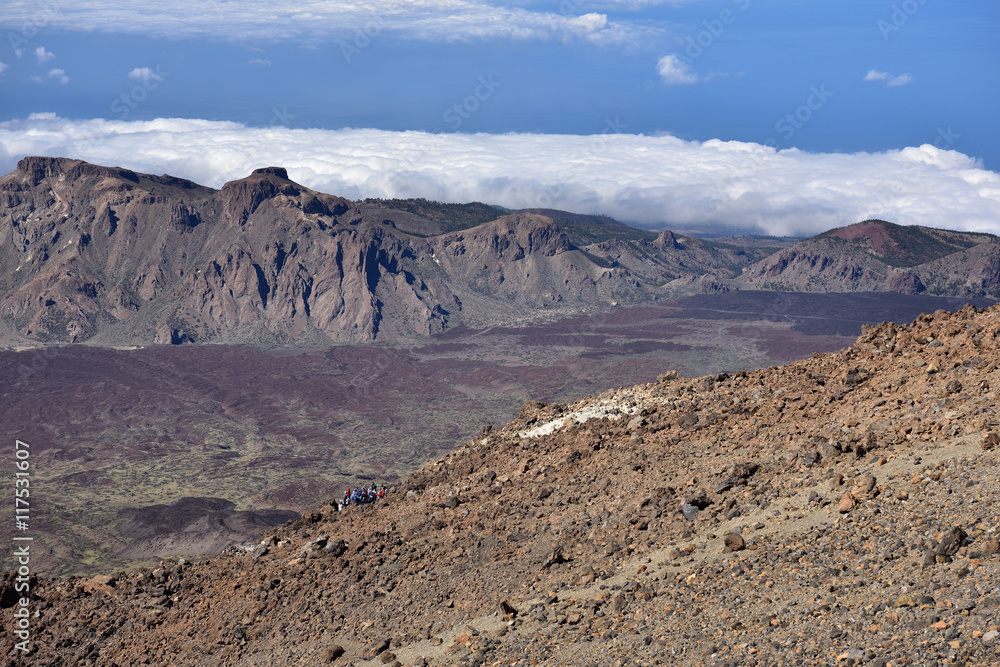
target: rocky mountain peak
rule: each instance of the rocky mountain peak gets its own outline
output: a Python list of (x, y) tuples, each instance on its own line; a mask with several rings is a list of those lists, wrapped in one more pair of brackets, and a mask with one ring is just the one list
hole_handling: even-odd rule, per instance
[(679, 243), (676, 235), (671, 230), (662, 230), (653, 242), (654, 245), (669, 249), (679, 249), (683, 247)]
[(272, 175), (285, 180), (290, 180), (286, 169), (282, 167), (278, 167), (270, 166), (272, 167), (267, 167), (255, 169), (250, 176), (267, 175)]
[(256, 169), (249, 177), (228, 182), (223, 186), (221, 193), (229, 219), (239, 225), (243, 225), (262, 203), (279, 196), (296, 197), (303, 192), (304, 187), (288, 180), (286, 169), (275, 167)]
[(30, 156), (18, 161), (17, 170), (33, 187), (39, 184), (45, 179), (55, 176), (61, 176), (71, 181), (87, 177), (110, 178), (120, 178), (137, 183), (140, 179), (134, 171), (120, 168), (95, 165), (79, 160), (74, 159), (39, 156)]

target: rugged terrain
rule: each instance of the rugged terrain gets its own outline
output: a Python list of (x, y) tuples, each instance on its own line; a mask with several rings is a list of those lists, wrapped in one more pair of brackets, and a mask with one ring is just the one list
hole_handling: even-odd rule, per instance
[[(85, 342), (100, 345), (168, 344), (199, 342), (310, 346), (417, 338), (463, 324), (470, 326), (509, 325), (616, 304), (653, 302), (675, 279), (687, 284), (708, 270), (690, 258), (716, 266), (737, 266), (746, 252), (733, 246), (706, 247), (698, 240), (661, 239), (618, 224), (595, 233), (567, 234), (587, 228), (525, 211), (506, 214), (486, 205), (447, 206), (424, 202), (356, 202), (313, 191), (289, 180), (284, 168), (264, 168), (216, 190), (170, 176), (155, 176), (68, 159), (35, 157), (20, 160), (18, 169), (0, 180), (0, 343)], [(631, 239), (606, 248), (597, 243), (623, 235)], [(693, 255), (685, 242), (699, 248)]]
[(835, 230), (790, 246), (788, 239), (701, 239), (665, 230), (657, 233), (636, 229), (607, 218), (545, 209), (509, 211), (482, 203), (443, 204), (421, 200), (350, 200), (312, 190), (290, 180), (283, 167), (262, 168), (217, 190), (167, 175), (155, 176), (63, 158), (28, 157), (0, 181), (0, 345), (85, 342), (101, 346), (200, 343), (251, 344), (261, 346), (327, 347), (336, 343), (409, 340), (436, 334), (457, 327), (518, 326), (621, 305), (650, 304), (690, 294), (747, 290), (922, 293), (969, 298), (1000, 295), (1000, 244), (995, 236), (901, 226), (874, 220)]
[[(31, 580), (31, 655), (16, 653), (12, 632), (3, 633), (0, 651), (11, 665), (213, 665), (328, 664), (493, 665), (1000, 665), (1000, 486), (997, 390), (1000, 385), (1000, 309), (967, 309), (922, 315), (913, 324), (869, 326), (849, 348), (762, 370), (688, 378), (665, 372), (656, 382), (613, 391), (567, 405), (526, 402), (517, 419), (497, 430), (488, 430), (395, 485), (385, 502), (339, 512), (328, 502), (242, 550), (195, 564), (173, 559), (145, 572), (111, 577)], [(0, 594), (5, 629), (14, 627), (14, 581), (9, 575)]]
[[(906, 323), (921, 312), (964, 305), (960, 300), (924, 296), (734, 293), (700, 295), (653, 306), (615, 309), (528, 326), (471, 330), (458, 328), (415, 344), (342, 346), (330, 349), (262, 349), (219, 345), (164, 346), (122, 351), (78, 344), (0, 353), (1, 430), (30, 444), (35, 465), (33, 530), (40, 544), (33, 559), (37, 571), (52, 575), (103, 574), (144, 564), (150, 556), (210, 554), (255, 535), (266, 517), (310, 510), (318, 501), (363, 482), (395, 483), (428, 460), (436, 459), (488, 423), (501, 424), (512, 419), (525, 399), (566, 402), (616, 387), (648, 381), (667, 368), (694, 375), (765, 367), (844, 347), (856, 337), (863, 323), (884, 320)], [(155, 516), (156, 534), (145, 534), (123, 517)], [(9, 538), (14, 526), (0, 523), (0, 540)], [(230, 510), (218, 507), (221, 498), (235, 506)]]
[(743, 288), (819, 292), (841, 292), (845, 291), (919, 293), (968, 297), (1000, 296), (1000, 243), (994, 235), (960, 232), (920, 227), (906, 227), (878, 220), (871, 220), (829, 231), (780, 251), (745, 268), (738, 282)]

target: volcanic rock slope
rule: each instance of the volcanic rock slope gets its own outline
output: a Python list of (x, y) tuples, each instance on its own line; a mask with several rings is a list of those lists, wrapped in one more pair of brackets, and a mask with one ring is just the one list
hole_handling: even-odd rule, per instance
[(831, 292), (853, 292), (857, 291), (944, 294), (969, 298), (984, 297), (1000, 297), (1000, 240), (992, 234), (960, 232), (915, 226), (909, 227), (878, 220), (870, 220), (829, 231), (780, 251), (745, 268), (737, 282), (743, 289), (770, 289), (786, 291)]
[[(103, 345), (199, 342), (316, 345), (390, 340), (434, 334), (458, 323), (488, 326), (530, 320), (543, 311), (573, 312), (618, 303), (642, 303), (654, 298), (665, 284), (682, 276), (705, 274), (706, 267), (684, 266), (667, 257), (680, 249), (647, 244), (643, 254), (658, 256), (657, 263), (616, 262), (603, 257), (601, 248), (578, 249), (549, 217), (519, 212), (481, 222), (493, 208), (484, 205), (412, 207), (414, 212), (387, 209), (385, 203), (358, 203), (316, 192), (290, 181), (284, 168), (265, 168), (216, 190), (170, 176), (154, 176), (67, 159), (33, 157), (20, 160), (17, 170), (0, 179), (0, 343), (87, 342)], [(710, 252), (714, 265), (730, 251)], [(458, 218), (450, 224), (440, 221), (448, 210)]]
[[(10, 665), (402, 665), (1000, 665), (1000, 490), (997, 395), (1000, 384), (1000, 309), (968, 309), (923, 315), (910, 326), (869, 326), (852, 347), (780, 367), (686, 380), (668, 372), (653, 383), (614, 391), (569, 405), (525, 404), (517, 420), (424, 467), (377, 504), (338, 511), (328, 503), (240, 551), (193, 564), (171, 559), (154, 569), (110, 579), (32, 580), (31, 655), (16, 653), (12, 632), (2, 633), (0, 652)], [(11, 574), (2, 586), (3, 626), (14, 627)]]

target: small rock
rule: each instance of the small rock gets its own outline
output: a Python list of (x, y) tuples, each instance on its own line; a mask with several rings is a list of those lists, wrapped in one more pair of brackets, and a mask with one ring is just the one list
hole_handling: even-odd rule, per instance
[(851, 489), (851, 493), (855, 499), (865, 499), (871, 496), (875, 487), (876, 479), (870, 474), (865, 474), (860, 479), (857, 485)]
[(347, 550), (347, 545), (345, 541), (339, 538), (338, 540), (328, 541), (324, 548), (334, 557), (341, 557)]
[(322, 655), (325, 662), (332, 662), (343, 656), (346, 651), (341, 645), (333, 645), (325, 648)]
[(505, 600), (500, 603), (499, 608), (500, 614), (503, 620), (509, 620), (515, 618), (517, 614), (517, 610), (507, 601)]
[(744, 538), (736, 532), (730, 532), (724, 537), (725, 551), (727, 552), (740, 551), (746, 549), (746, 544)]
[(985, 633), (982, 637), (983, 643), (990, 644), (997, 640), (998, 636), (1000, 636), (1000, 632), (993, 630)]
[(960, 527), (953, 527), (940, 542), (936, 550), (936, 555), (945, 556), (954, 556), (957, 552), (968, 540), (968, 534)]
[(565, 562), (562, 545), (558, 545), (552, 551), (542, 566), (543, 569), (548, 569), (553, 565)]
[(948, 382), (945, 389), (948, 394), (952, 394), (960, 392), (962, 389), (962, 383), (957, 380), (952, 380)]
[(847, 662), (853, 665), (857, 661), (863, 659), (864, 653), (858, 649), (852, 649), (843, 653), (842, 653), (837, 656), (837, 662)]
[(905, 593), (898, 596), (896, 600), (894, 605), (896, 608), (911, 607), (916, 606), (916, 600), (910, 595)]
[(1000, 539), (996, 537), (986, 541), (983, 547), (983, 554), (987, 556), (991, 556), (995, 554), (1000, 553)]
[(1000, 435), (994, 432), (988, 432), (985, 436), (981, 446), (984, 451), (990, 451), (1000, 445)]
[(681, 507), (681, 512), (686, 520), (692, 521), (695, 519), (699, 511), (698, 507), (690, 504), (683, 504)]
[(856, 503), (855, 498), (852, 493), (848, 490), (841, 499), (839, 504), (838, 511), (842, 514), (850, 512), (855, 507)]
[(396, 659), (396, 655), (390, 651), (386, 651), (381, 654), (380, 659), (383, 664), (388, 664), (394, 662)]
[(373, 657), (380, 655), (389, 649), (391, 644), (391, 638), (387, 637), (377, 642), (374, 646), (372, 652)]

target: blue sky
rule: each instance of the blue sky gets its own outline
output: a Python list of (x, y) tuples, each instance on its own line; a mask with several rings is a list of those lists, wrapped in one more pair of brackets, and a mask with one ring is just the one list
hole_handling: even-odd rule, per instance
[[(1000, 5), (992, 0), (769, 0), (629, 0), (487, 3), (476, 0), (379, 0), (362, 4), (308, 0), (280, 9), (263, 0), (88, 0), (31, 2), (14, 0), (0, 12), (0, 129), (6, 129), (5, 166), (33, 145), (25, 140), (42, 126), (53, 132), (51, 116), (67, 121), (147, 121), (170, 118), (236, 122), (245, 129), (334, 130), (364, 128), (384, 131), (380, 139), (428, 141), (407, 131), (492, 137), (505, 134), (596, 136), (621, 133), (702, 143), (712, 140), (758, 144), (795, 159), (863, 153), (877, 156), (924, 145), (970, 158), (956, 163), (983, 173), (965, 178), (984, 209), (965, 227), (988, 228), (1000, 148), (996, 119), (1000, 91)], [(629, 216), (623, 182), (614, 208), (599, 198), (589, 205), (647, 225), (657, 224), (656, 207), (670, 206), (664, 197)], [(870, 211), (892, 217), (895, 185), (873, 205), (846, 210), (805, 227), (809, 230)], [(133, 151), (96, 150), (104, 141), (92, 138), (86, 147), (53, 143), (38, 146), (79, 151), (72, 157), (130, 160)], [(361, 186), (358, 195), (422, 194), (418, 189)], [(699, 221), (748, 225), (751, 217), (719, 220), (722, 210)], [(698, 216), (665, 213), (661, 220), (697, 224)], [(470, 193), (500, 199), (511, 194), (485, 188)], [(553, 162), (581, 157), (554, 149)], [(933, 222), (900, 214), (900, 222)], [(450, 195), (437, 184), (425, 194)]]

